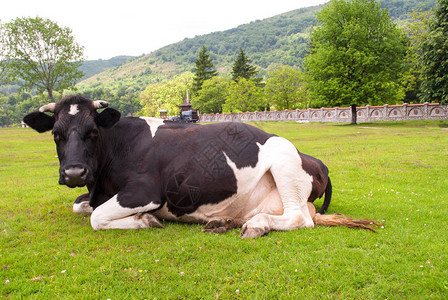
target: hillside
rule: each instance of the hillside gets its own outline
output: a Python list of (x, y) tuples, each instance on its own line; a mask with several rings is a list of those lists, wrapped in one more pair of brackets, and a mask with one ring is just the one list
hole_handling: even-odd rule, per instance
[[(185, 39), (177, 43), (166, 46), (149, 54), (132, 59), (123, 65), (114, 67), (83, 81), (78, 85), (82, 90), (100, 86), (126, 88), (131, 87), (134, 92), (144, 89), (147, 84), (160, 81), (171, 76), (187, 71), (192, 71), (194, 67), (194, 62), (203, 44), (207, 47), (217, 69), (221, 73), (228, 73), (235, 59), (240, 48), (243, 48), (251, 60), (252, 64), (256, 65), (262, 76), (266, 76), (269, 69), (279, 64), (294, 66), (300, 66), (308, 48), (308, 39), (312, 26), (316, 24), (315, 13), (320, 10), (322, 5), (300, 9), (262, 20), (257, 20), (226, 31), (212, 33)], [(420, 2), (428, 9), (435, 6), (436, 0), (384, 0), (381, 5), (388, 8), (392, 18), (397, 21), (402, 21), (407, 19), (410, 12), (414, 9), (420, 8)]]
[(315, 12), (322, 7), (317, 6), (297, 10), (263, 20), (259, 20), (225, 31), (212, 33), (187, 39), (164, 47), (147, 55), (136, 58), (121, 66), (113, 68), (81, 82), (82, 85), (89, 85), (99, 81), (107, 84), (119, 79), (121, 81), (136, 79), (136, 76), (148, 83), (186, 71), (191, 71), (194, 66), (194, 62), (202, 45), (206, 45), (209, 50), (215, 65), (219, 72), (228, 72), (240, 48), (244, 49), (254, 64), (262, 69), (266, 69), (273, 64), (300, 65), (307, 49), (307, 38), (311, 27), (315, 22)]
[(97, 74), (114, 67), (119, 66), (125, 63), (130, 59), (134, 57), (131, 56), (119, 56), (106, 60), (101, 60), (103, 59), (95, 60), (88, 60), (84, 61), (82, 65), (79, 69), (83, 72), (85, 73), (85, 75), (81, 80), (81, 81), (93, 76), (93, 75)]

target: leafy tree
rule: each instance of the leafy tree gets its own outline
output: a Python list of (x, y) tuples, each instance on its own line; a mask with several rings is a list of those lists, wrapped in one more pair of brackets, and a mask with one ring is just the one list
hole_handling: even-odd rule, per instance
[(195, 61), (194, 75), (193, 88), (192, 87), (193, 92), (197, 92), (202, 89), (203, 82), (217, 75), (217, 72), (211, 59), (209, 54), (207, 52), (207, 48), (203, 45), (199, 53), (199, 57)]
[(430, 25), (430, 31), (427, 39), (423, 44), (423, 57), (422, 55), (423, 70), (425, 77), (422, 87), (423, 92), (427, 101), (436, 101), (442, 103), (448, 103), (448, 45), (447, 41), (448, 31), (448, 0), (438, 0), (438, 6), (435, 12), (434, 20)]
[(234, 63), (232, 67), (231, 76), (232, 74), (232, 80), (237, 81), (241, 78), (243, 78), (247, 80), (251, 80), (249, 79), (255, 80), (259, 82), (262, 79), (256, 79), (258, 72), (255, 66), (249, 65), (250, 61), (247, 57), (243, 49), (241, 47), (237, 58)]
[(317, 16), (319, 24), (311, 33), (311, 46), (310, 53), (305, 60), (307, 85), (314, 99), (313, 106), (339, 106), (390, 103), (395, 103), (404, 97), (404, 88), (401, 84), (404, 68), (404, 60), (406, 53), (406, 43), (404, 35), (390, 19), (388, 11), (380, 8), (380, 4), (374, 0), (331, 0)]
[(168, 109), (168, 115), (177, 115), (179, 110), (179, 106), (183, 101), (186, 96), (187, 89), (191, 89), (193, 82), (193, 74), (190, 72), (186, 72), (177, 76), (170, 80), (167, 80), (161, 83), (151, 84), (141, 93), (140, 100), (142, 107), (141, 113), (146, 116), (159, 116), (159, 109)]
[(48, 19), (37, 17), (35, 18), (18, 18), (4, 25), (5, 49), (5, 57), (10, 59), (9, 66), (13, 78), (24, 81), (24, 90), (30, 90), (35, 87), (40, 92), (47, 92), (50, 99), (54, 101), (53, 91), (61, 92), (66, 89), (72, 88), (74, 85), (84, 74), (78, 69), (84, 59), (83, 54), (83, 47), (76, 43), (70, 29), (66, 27), (61, 27), (56, 23)]
[(253, 79), (247, 80), (244, 78), (240, 78), (238, 82), (232, 81), (229, 87), (229, 94), (227, 99), (224, 105), (222, 106), (223, 112), (227, 113), (238, 112), (256, 111), (265, 110), (266, 104), (263, 99), (262, 92), (262, 88), (258, 87), (256, 82)]
[(222, 107), (226, 101), (228, 94), (229, 86), (231, 81), (230, 78), (221, 76), (215, 76), (210, 79), (203, 82), (202, 89), (198, 93), (197, 97), (193, 98), (192, 101), (193, 107), (199, 109), (201, 113), (222, 113)]
[(38, 97), (35, 96), (34, 99), (30, 94), (24, 93), (18, 93), (5, 96), (0, 96), (0, 126), (9, 126), (15, 124), (19, 124), (22, 120), (23, 116), (33, 111), (37, 110), (40, 106)]
[(283, 66), (277, 68), (269, 73), (269, 77), (266, 82), (264, 89), (265, 96), (268, 102), (278, 110), (291, 109), (299, 108), (303, 100), (301, 97), (301, 88), (303, 84), (302, 72), (297, 68), (287, 66)]
[(3, 85), (11, 82), (10, 81), (8, 70), (9, 70), (8, 64), (8, 60), (5, 56), (5, 37), (3, 24), (2, 24), (0, 20), (0, 85)]
[(429, 24), (431, 23), (433, 16), (433, 10), (425, 10), (423, 6), (409, 14), (411, 18), (405, 25), (403, 29), (409, 39), (409, 46), (406, 61), (407, 69), (409, 70), (408, 75), (405, 81), (405, 102), (410, 103), (416, 103), (421, 102), (421, 84), (423, 80), (423, 66), (422, 62), (423, 50), (423, 45), (428, 38), (429, 32)]

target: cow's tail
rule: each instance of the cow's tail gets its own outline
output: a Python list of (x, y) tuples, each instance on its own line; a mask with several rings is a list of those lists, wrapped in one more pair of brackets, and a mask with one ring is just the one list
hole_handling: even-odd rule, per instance
[(326, 215), (316, 214), (313, 218), (313, 220), (316, 225), (333, 226), (345, 226), (351, 228), (355, 227), (356, 228), (361, 228), (376, 232), (372, 227), (376, 226), (380, 226), (384, 224), (374, 220), (366, 219), (353, 219), (350, 217), (342, 214), (336, 213), (337, 214)]
[(325, 214), (330, 204), (332, 195), (332, 186), (331, 181), (329, 176), (328, 178), (328, 182), (325, 190), (325, 194), (324, 201), (318, 213), (321, 214)]

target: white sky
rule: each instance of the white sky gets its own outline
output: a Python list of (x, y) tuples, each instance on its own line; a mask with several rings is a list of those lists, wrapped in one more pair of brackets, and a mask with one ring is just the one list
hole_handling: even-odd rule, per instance
[(131, 55), (135, 56), (149, 53), (170, 44), (199, 35), (230, 29), (256, 20), (260, 20), (303, 7), (307, 7), (324, 3), (329, 0), (228, 0), (222, 1), (200, 0), (94, 0), (8, 0), (3, 3), (0, 12), (0, 21), (7, 22), (18, 17), (38, 17), (48, 18), (56, 22), (62, 27), (67, 27), (71, 28), (77, 42), (85, 47), (85, 56), (89, 59), (107, 59), (120, 55)]

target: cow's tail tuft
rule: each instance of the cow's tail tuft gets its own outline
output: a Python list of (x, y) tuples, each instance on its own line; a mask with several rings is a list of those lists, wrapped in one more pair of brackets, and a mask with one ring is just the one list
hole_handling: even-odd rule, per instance
[(332, 186), (331, 181), (329, 176), (328, 179), (327, 185), (325, 191), (324, 201), (318, 213), (321, 214), (325, 214), (330, 204), (332, 195)]
[(385, 223), (379, 223), (378, 221), (367, 219), (353, 219), (348, 216), (341, 214), (337, 213), (329, 215), (324, 215), (316, 214), (313, 218), (313, 220), (316, 225), (333, 226), (345, 226), (351, 228), (361, 228), (369, 230), (376, 233), (376, 230), (372, 226), (381, 226)]

